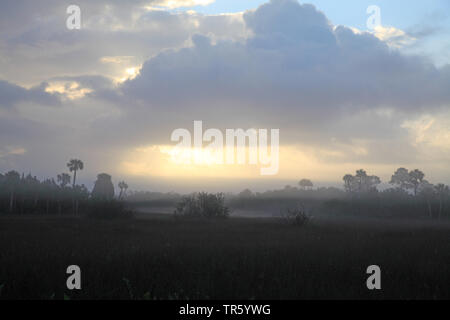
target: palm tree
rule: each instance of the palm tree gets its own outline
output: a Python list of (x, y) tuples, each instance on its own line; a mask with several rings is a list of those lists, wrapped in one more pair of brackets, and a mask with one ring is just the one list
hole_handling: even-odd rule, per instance
[(122, 198), (126, 193), (127, 188), (128, 190), (128, 186), (124, 181), (120, 181), (122, 182), (119, 182), (118, 186), (120, 189), (119, 199), (123, 199)]
[(20, 175), (18, 172), (14, 171), (9, 171), (11, 172), (6, 173), (4, 177), (7, 186), (9, 186), (10, 196), (10, 201), (9, 208), (11, 214), (13, 212), (14, 204), (14, 200), (16, 188), (19, 186), (20, 182)]
[(65, 188), (69, 183), (70, 185), (70, 175), (66, 173), (62, 173), (57, 175), (57, 180), (60, 184), (61, 189), (62, 188)]
[(41, 185), (42, 191), (43, 192), (46, 203), (46, 212), (48, 215), (50, 206), (50, 201), (53, 196), (54, 199), (55, 192), (56, 194), (55, 190), (57, 187), (53, 179), (45, 179), (47, 180), (43, 181)]
[(70, 179), (71, 179), (70, 175), (66, 173), (62, 173), (57, 175), (57, 180), (59, 184), (60, 182), (60, 188), (58, 192), (59, 193), (58, 198), (58, 211), (60, 215), (62, 212), (62, 203), (61, 203), (64, 197), (66, 185), (70, 184)]
[(83, 162), (81, 160), (75, 159), (71, 159), (67, 165), (68, 169), (69, 167), (70, 172), (74, 172), (73, 179), (73, 188), (75, 187), (76, 181), (76, 175), (78, 170), (83, 170), (84, 166)]
[(443, 184), (439, 184), (435, 186), (435, 190), (438, 196), (439, 200), (439, 211), (438, 218), (441, 219), (442, 210), (443, 204), (443, 199), (449, 192), (449, 187)]

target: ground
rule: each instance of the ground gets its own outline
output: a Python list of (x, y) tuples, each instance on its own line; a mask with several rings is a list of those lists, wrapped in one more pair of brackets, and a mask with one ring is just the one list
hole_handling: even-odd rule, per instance
[[(307, 227), (294, 227), (276, 219), (257, 219), (233, 218), (226, 220), (178, 220), (166, 215), (146, 215), (146, 219), (107, 221), (73, 217), (4, 216), (0, 218), (0, 299), (61, 299), (65, 296), (71, 299), (417, 299), (450, 299), (450, 228), (447, 224), (377, 220), (336, 220), (324, 219), (314, 220)], [(79, 292), (66, 290), (66, 268), (70, 265), (79, 265), (82, 271), (82, 288)], [(366, 268), (372, 264), (380, 265), (382, 290), (370, 292), (366, 286)]]

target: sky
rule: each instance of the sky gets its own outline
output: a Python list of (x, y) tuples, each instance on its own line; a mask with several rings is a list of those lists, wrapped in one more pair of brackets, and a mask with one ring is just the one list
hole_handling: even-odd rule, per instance
[[(132, 189), (160, 191), (239, 191), (245, 188), (260, 190), (293, 185), (302, 178), (310, 178), (317, 185), (342, 185), (342, 176), (362, 168), (386, 182), (398, 167), (423, 170), (432, 183), (450, 183), (450, 3), (444, 0), (410, 1), (311, 0), (298, 2), (294, 0), (129, 0), (76, 0), (2, 0), (0, 14), (0, 172), (15, 170), (42, 178), (68, 171), (65, 165), (69, 159), (78, 158), (84, 161), (85, 169), (78, 174), (79, 182), (91, 187), (98, 173), (108, 172), (115, 182), (126, 180)], [(195, 120), (202, 121), (204, 129), (217, 129), (225, 135), (226, 129), (279, 129), (279, 170), (272, 176), (262, 176), (259, 164), (215, 164), (210, 162), (211, 155), (198, 148), (189, 150), (204, 160), (201, 164), (179, 161), (173, 151), (175, 144), (170, 138), (175, 129), (184, 128), (193, 133)], [(81, 29), (70, 30), (66, 25), (68, 5), (77, 4), (81, 11)], [(373, 28), (366, 23), (372, 14), (366, 8), (376, 5), (379, 9), (381, 24)]]

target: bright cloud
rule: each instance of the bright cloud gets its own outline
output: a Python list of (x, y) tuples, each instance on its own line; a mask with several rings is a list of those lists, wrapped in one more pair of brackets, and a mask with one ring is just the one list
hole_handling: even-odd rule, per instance
[[(74, 33), (60, 28), (56, 1), (46, 0), (49, 11), (34, 8), (37, 13), (47, 17), (37, 29), (33, 18), (29, 24), (10, 27), (3, 12), (0, 23), (8, 36), (0, 38), (0, 146), (15, 146), (13, 150), (26, 150), (26, 155), (3, 148), (1, 164), (7, 169), (34, 168), (43, 174), (51, 173), (75, 153), (87, 163), (86, 174), (102, 171), (133, 177), (173, 177), (180, 176), (253, 178), (259, 168), (208, 166), (190, 166), (186, 163), (174, 163), (165, 148), (170, 145), (170, 134), (174, 129), (191, 125), (194, 119), (202, 120), (210, 128), (279, 128), (281, 148), (280, 178), (287, 179), (308, 174), (310, 178), (339, 180), (341, 174), (363, 167), (387, 175), (399, 165), (413, 165), (437, 174), (450, 174), (443, 164), (449, 159), (448, 111), (450, 107), (450, 66), (436, 67), (428, 56), (403, 54), (402, 48), (410, 45), (416, 40), (406, 32), (393, 27), (379, 27), (373, 33), (363, 32), (344, 26), (333, 26), (324, 13), (309, 5), (290, 0), (273, 0), (253, 10), (227, 15), (207, 15), (191, 12), (166, 10), (183, 6), (206, 5), (212, 1), (143, 1), (119, 2), (106, 10), (103, 2), (82, 2), (86, 7), (86, 29)], [(147, 10), (145, 6), (165, 6), (165, 10)], [(19, 18), (25, 12), (11, 9)], [(8, 6), (14, 8), (16, 2), (8, 2)], [(203, 154), (206, 163), (211, 155)]]
[(417, 39), (412, 36), (408, 35), (407, 33), (402, 30), (392, 27), (377, 26), (373, 32), (376, 37), (383, 41), (387, 43), (394, 48), (401, 48), (413, 44)]
[(154, 5), (164, 7), (171, 9), (183, 7), (205, 6), (209, 5), (215, 2), (215, 0), (159, 0), (155, 1)]

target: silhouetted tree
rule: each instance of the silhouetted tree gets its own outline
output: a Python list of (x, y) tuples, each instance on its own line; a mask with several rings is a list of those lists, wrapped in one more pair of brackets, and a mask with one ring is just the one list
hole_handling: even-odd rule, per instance
[(63, 174), (58, 174), (57, 179), (58, 183), (59, 183), (61, 188), (65, 188), (70, 182), (71, 178), (69, 174), (65, 173), (61, 173)]
[(347, 174), (343, 177), (344, 183), (344, 187), (345, 191), (351, 193), (355, 191), (354, 188), (354, 178), (351, 174)]
[[(92, 206), (89, 190), (83, 185), (79, 186), (69, 187), (71, 182), (71, 176), (67, 173), (58, 174), (56, 179), (47, 179), (41, 182), (37, 177), (30, 174), (26, 175), (21, 175), (15, 171), (11, 171), (5, 174), (0, 174), (0, 213), (10, 212), (8, 213), (33, 214), (43, 213), (50, 214), (54, 209), (58, 214), (69, 213), (71, 208), (73, 213), (78, 214), (79, 206), (81, 206), (86, 214)], [(114, 188), (111, 183), (112, 192), (106, 197), (111, 199), (114, 195)], [(122, 186), (124, 195), (128, 187), (126, 184)]]
[(123, 181), (122, 181), (118, 183), (118, 186), (120, 189), (119, 199), (121, 199), (126, 195), (126, 191), (128, 188), (128, 184), (127, 184)]
[(55, 200), (55, 196), (57, 192), (58, 187), (54, 180), (52, 179), (46, 179), (41, 185), (42, 192), (45, 199), (45, 206), (46, 204), (45, 210), (48, 215), (50, 211), (50, 202)]
[(418, 188), (418, 193), (423, 197), (426, 202), (428, 209), (428, 211), (430, 218), (433, 218), (432, 207), (431, 203), (435, 195), (435, 189), (433, 185), (426, 180), (423, 180), (420, 184)]
[(347, 192), (353, 192), (364, 193), (375, 192), (377, 191), (377, 187), (381, 182), (380, 178), (376, 176), (372, 175), (372, 176), (367, 175), (366, 171), (362, 169), (356, 171), (356, 175), (354, 176), (348, 174), (343, 177), (344, 183), (344, 187)]
[[(300, 188), (288, 186), (280, 189), (254, 193), (249, 190), (245, 190), (236, 196), (232, 195), (212, 195), (205, 193), (195, 195), (181, 202), (180, 212), (184, 215), (217, 216), (226, 216), (225, 202), (233, 207), (250, 209), (256, 207), (266, 210), (278, 206), (281, 202), (285, 207), (298, 203), (299, 199), (318, 212), (352, 214), (385, 214), (391, 216), (420, 217), (425, 213), (431, 218), (450, 217), (450, 194), (449, 187), (443, 184), (433, 185), (424, 179), (425, 175), (417, 169), (410, 172), (404, 168), (399, 168), (390, 180), (396, 186), (378, 193), (377, 186), (381, 181), (377, 176), (369, 175), (363, 169), (356, 171), (355, 175), (348, 174), (343, 177), (346, 193), (336, 188), (321, 188), (308, 192), (302, 192)], [(22, 213), (27, 214), (60, 212), (60, 214), (72, 212), (78, 214), (79, 208), (88, 215), (124, 217), (127, 211), (122, 201), (114, 201), (114, 187), (109, 174), (99, 174), (91, 196), (85, 186), (74, 185), (70, 188), (71, 176), (67, 173), (58, 174), (57, 179), (48, 179), (41, 182), (35, 176), (20, 174), (14, 170), (0, 175), (0, 213)], [(148, 201), (169, 206), (174, 205), (182, 199), (182, 195), (171, 193), (166, 194), (155, 192), (139, 192), (127, 197), (131, 201)], [(120, 189), (119, 200), (126, 195), (128, 185), (122, 180), (118, 185)], [(311, 184), (302, 183), (305, 189)], [(411, 189), (417, 195), (415, 198)]]
[(299, 186), (304, 190), (308, 189), (308, 188), (312, 189), (314, 185), (313, 184), (311, 180), (307, 179), (303, 179), (299, 182)]
[(13, 213), (15, 198), (14, 200), (16, 190), (19, 186), (20, 182), (20, 174), (16, 171), (11, 171), (7, 173), (6, 172), (4, 179), (7, 186), (9, 190), (10, 196), (9, 209), (10, 213)]
[(74, 172), (73, 177), (73, 186), (74, 188), (76, 184), (76, 180), (77, 172), (78, 170), (82, 170), (84, 169), (84, 165), (82, 161), (77, 159), (71, 159), (67, 165), (68, 169), (69, 167), (70, 172)]
[(87, 188), (83, 185), (80, 186), (76, 185), (72, 190), (73, 196), (75, 200), (75, 206), (74, 211), (75, 215), (78, 215), (79, 205), (79, 201), (87, 201), (89, 197), (89, 192)]
[(243, 198), (250, 198), (254, 197), (254, 196), (253, 192), (249, 189), (246, 189), (242, 191), (238, 194), (238, 197)]
[(438, 218), (441, 219), (442, 212), (443, 206), (443, 201), (446, 196), (448, 197), (449, 195), (449, 187), (443, 184), (438, 184), (435, 186), (435, 190), (439, 200), (439, 207)]
[(358, 188), (358, 192), (360, 192), (363, 190), (364, 182), (367, 177), (367, 174), (365, 170), (361, 169), (359, 170), (357, 170), (356, 173), (355, 177)]
[(390, 182), (390, 184), (394, 185), (406, 191), (412, 188), (411, 177), (409, 174), (408, 170), (404, 168), (400, 168), (396, 170), (396, 172), (392, 176)]
[(417, 169), (413, 170), (414, 171), (409, 172), (410, 182), (413, 188), (414, 194), (414, 196), (417, 196), (418, 186), (419, 188), (420, 182), (421, 184), (425, 176), (425, 174), (421, 171)]
[(94, 187), (92, 191), (92, 197), (96, 199), (109, 200), (113, 199), (114, 197), (114, 186), (112, 182), (111, 177), (109, 174), (103, 173), (98, 175)]
[(212, 194), (204, 192), (200, 192), (187, 197), (183, 197), (181, 201), (177, 204), (175, 212), (174, 211), (175, 216), (192, 217), (219, 218), (224, 218), (228, 217), (230, 212), (229, 208), (225, 204), (225, 198), (222, 193)]

